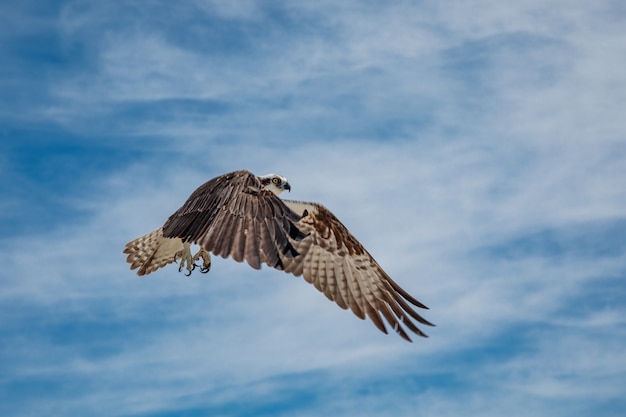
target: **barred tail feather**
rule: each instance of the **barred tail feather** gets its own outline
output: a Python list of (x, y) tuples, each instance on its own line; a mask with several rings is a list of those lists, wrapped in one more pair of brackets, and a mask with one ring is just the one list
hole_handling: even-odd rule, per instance
[(133, 270), (138, 268), (137, 275), (141, 276), (149, 274), (164, 266), (174, 262), (176, 254), (184, 249), (184, 245), (181, 239), (177, 238), (165, 238), (163, 235), (163, 229), (159, 228), (126, 244), (123, 253), (128, 254), (126, 261), (131, 264), (130, 269)]

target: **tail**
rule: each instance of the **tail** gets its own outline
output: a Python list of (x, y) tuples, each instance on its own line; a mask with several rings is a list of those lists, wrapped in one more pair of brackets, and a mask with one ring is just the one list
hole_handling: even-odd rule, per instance
[(163, 229), (160, 228), (128, 243), (127, 243), (123, 253), (128, 254), (126, 261), (131, 264), (130, 269), (133, 270), (139, 268), (137, 275), (142, 276), (150, 273), (175, 261), (176, 254), (184, 249), (184, 244), (180, 238), (165, 238), (163, 235)]

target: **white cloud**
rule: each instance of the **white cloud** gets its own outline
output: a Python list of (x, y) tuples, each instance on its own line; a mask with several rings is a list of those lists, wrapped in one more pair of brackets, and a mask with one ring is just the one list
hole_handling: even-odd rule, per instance
[[(89, 359), (72, 345), (48, 351), (59, 356), (54, 365), (43, 368), (40, 360), (31, 360), (26, 375), (101, 375), (103, 386), (100, 401), (106, 402), (118, 395), (115, 387), (130, 378), (139, 388), (156, 383), (158, 388), (140, 388), (122, 406), (137, 411), (171, 406), (190, 392), (214, 391), (224, 380), (234, 387), (287, 374), (336, 369), (367, 364), (381, 356), (391, 358), (393, 366), (420, 356), (437, 358), (484, 345), (510, 326), (556, 323), (550, 317), (583, 290), (583, 286), (599, 274), (620, 272), (621, 260), (572, 259), (566, 264), (548, 259), (523, 258), (515, 261), (467, 258), (470, 252), (480, 245), (515, 236), (521, 231), (569, 222), (567, 212), (552, 212), (547, 220), (526, 209), (535, 193), (552, 192), (555, 207), (567, 199), (569, 191), (559, 194), (550, 187), (559, 171), (543, 173), (543, 181), (527, 182), (509, 189), (510, 199), (521, 199), (517, 209), (508, 214), (509, 200), (485, 191), (500, 178), (497, 166), (482, 163), (481, 153), (464, 152), (445, 144), (433, 150), (402, 143), (393, 147), (373, 142), (351, 153), (351, 144), (337, 144), (329, 154), (326, 144), (312, 144), (286, 151), (275, 169), (257, 170), (287, 173), (294, 187), (291, 198), (320, 200), (333, 209), (364, 242), (395, 279), (433, 309), (424, 314), (439, 326), (427, 330), (433, 338), (406, 345), (394, 336), (382, 337), (370, 323), (363, 323), (333, 305), (300, 279), (266, 269), (260, 273), (230, 261), (216, 260), (209, 276), (178, 277), (173, 266), (147, 279), (139, 279), (126, 269), (121, 252), (124, 242), (159, 225), (184, 199), (191, 189), (221, 169), (219, 159), (237, 154), (237, 148), (223, 147), (197, 168), (178, 169), (184, 156), (175, 156), (168, 164), (138, 165), (109, 179), (99, 197), (88, 204), (95, 210), (92, 223), (62, 228), (38, 242), (18, 242), (4, 260), (10, 280), (5, 282), (4, 300), (27, 300), (35, 306), (49, 306), (53, 318), (74, 304), (77, 317), (94, 317), (104, 304), (115, 303), (104, 310), (113, 323), (140, 319), (135, 329), (145, 340), (132, 337), (125, 343), (116, 341), (119, 351), (107, 357)], [(554, 364), (554, 372), (534, 374), (510, 382), (520, 391), (535, 395), (524, 387), (537, 382), (557, 395), (581, 394), (581, 388), (549, 385), (561, 366)], [(260, 169), (259, 160), (270, 160), (276, 150), (252, 145), (253, 152), (230, 160)], [(160, 314), (152, 320), (163, 327), (159, 330), (141, 330), (146, 314)], [(508, 364), (493, 364), (494, 379), (512, 371)], [(297, 159), (297, 155), (317, 156), (325, 162), (323, 174), (310, 159)], [(87, 395), (75, 410), (83, 410), (98, 400)], [(34, 257), (47, 273), (25, 266)], [(549, 354), (532, 356), (538, 367)], [(386, 198), (371, 198), (371, 186)], [(175, 303), (159, 312), (158, 303)], [(37, 358), (38, 351), (21, 354)], [(528, 165), (542, 167), (542, 159)]]
[[(624, 263), (619, 249), (601, 257), (564, 248), (558, 255), (542, 248), (508, 257), (497, 254), (536, 232), (580, 230), (572, 239), (581, 239), (589, 225), (611, 225), (621, 219), (626, 205), (622, 105), (624, 101), (624, 34), (603, 13), (603, 5), (530, 2), (520, 4), (420, 5), (405, 1), (383, 8), (341, 2), (312, 3), (284, 6), (285, 18), (311, 25), (293, 33), (279, 26), (244, 52), (186, 44), (149, 18), (145, 27), (122, 19), (117, 32), (102, 29), (118, 11), (115, 6), (65, 7), (60, 24), (68, 42), (82, 36), (92, 48), (93, 67), (69, 74), (50, 87), (58, 99), (46, 112), (73, 132), (135, 134), (133, 149), (150, 145), (150, 156), (138, 156), (135, 164), (93, 179), (91, 196), (80, 203), (93, 215), (86, 221), (63, 220), (50, 232), (26, 239), (14, 238), (0, 257), (4, 266), (1, 297), (14, 321), (40, 327), (31, 334), (10, 332), (7, 379), (32, 378), (91, 382), (72, 396), (63, 391), (46, 405), (62, 414), (84, 414), (100, 409), (102, 414), (115, 415), (230, 403), (243, 391), (256, 399), (292, 388), (283, 378), (319, 373), (327, 384), (346, 383), (338, 394), (325, 386), (334, 402), (315, 406), (312, 413), (330, 409), (339, 415), (366, 415), (396, 404), (393, 415), (530, 414), (564, 415), (599, 398), (608, 402), (617, 398), (626, 372), (617, 347), (623, 342), (623, 303), (603, 303), (612, 287), (598, 287), (596, 303), (581, 312), (576, 304), (598, 280), (622, 275)], [(243, 168), (286, 175), (294, 188), (287, 198), (321, 201), (338, 215), (398, 283), (432, 308), (423, 315), (439, 326), (425, 329), (432, 338), (408, 345), (339, 309), (301, 280), (266, 268), (260, 272), (218, 258), (207, 276), (178, 277), (174, 266), (141, 280), (125, 267), (123, 243), (160, 225), (202, 181), (221, 173)], [(128, 104), (157, 106), (167, 100), (213, 100), (226, 105), (222, 114), (188, 113), (186, 106), (173, 107), (168, 117), (126, 116)], [(212, 2), (201, 9), (215, 19), (246, 24), (270, 23), (269, 10), (248, 2), (227, 6)], [(411, 381), (375, 396), (357, 396), (351, 388), (360, 383), (352, 372), (375, 385), (388, 378)], [(514, 332), (523, 344), (485, 359)], [(111, 331), (110, 342), (89, 328)], [(73, 340), (73, 332), (86, 331), (89, 336)]]

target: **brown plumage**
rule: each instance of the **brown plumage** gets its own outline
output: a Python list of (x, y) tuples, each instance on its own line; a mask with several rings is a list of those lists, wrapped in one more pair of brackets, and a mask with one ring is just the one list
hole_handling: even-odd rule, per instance
[[(432, 325), (415, 311), (415, 307), (428, 308), (405, 291), (389, 277), (364, 247), (330, 211), (320, 204), (283, 200), (276, 196), (290, 187), (285, 178), (274, 174), (258, 177), (247, 171), (236, 171), (212, 179), (195, 190), (182, 207), (169, 217), (164, 226), (127, 244), (124, 251), (132, 269), (139, 268), (138, 275), (148, 274), (180, 258), (181, 264), (179, 270), (186, 267), (189, 273), (194, 269), (196, 260), (203, 259), (203, 273), (211, 267), (208, 252), (224, 257), (230, 257), (239, 262), (246, 261), (252, 268), (259, 269), (262, 263), (297, 276), (301, 276), (343, 309), (349, 309), (359, 318), (369, 317), (380, 330), (387, 333), (383, 318), (404, 339), (411, 341), (404, 327), (418, 335), (427, 337), (413, 322)], [(201, 249), (193, 258), (190, 252), (190, 243), (198, 244)]]
[(186, 242), (196, 243), (208, 251), (225, 258), (229, 256), (238, 262), (245, 260), (255, 269), (260, 269), (262, 263), (282, 270), (282, 256), (288, 258), (298, 255), (288, 237), (296, 241), (305, 237), (294, 224), (301, 218), (291, 211), (275, 194), (264, 187), (258, 177), (246, 171), (237, 171), (214, 178), (207, 182), (194, 191), (183, 206), (168, 218), (163, 227), (163, 236), (173, 238), (179, 238)]

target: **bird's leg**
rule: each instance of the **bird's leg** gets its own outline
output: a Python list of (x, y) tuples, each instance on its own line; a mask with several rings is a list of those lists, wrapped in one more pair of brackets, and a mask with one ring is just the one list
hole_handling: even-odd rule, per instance
[(179, 257), (180, 259), (179, 272), (181, 272), (183, 268), (186, 268), (188, 272), (186, 275), (190, 275), (194, 268), (195, 268), (194, 259), (191, 254), (190, 246), (190, 242), (184, 242), (184, 248), (176, 253), (174, 257), (175, 262)]
[(209, 272), (211, 265), (211, 258), (209, 253), (205, 249), (201, 247), (199, 251), (195, 255), (191, 256), (190, 243), (188, 242), (184, 242), (184, 248), (180, 251), (175, 254), (174, 261), (180, 258), (179, 272), (182, 272), (183, 268), (187, 269), (186, 275), (189, 276), (196, 267), (199, 267), (194, 263), (198, 260), (202, 258), (203, 262), (201, 267), (200, 265), (200, 272), (205, 273)]
[(211, 267), (211, 257), (209, 253), (202, 247), (201, 247), (199, 251), (195, 254), (192, 260), (194, 261), (194, 267), (198, 265), (195, 265), (195, 261), (200, 259), (201, 257), (203, 261), (202, 267), (201, 265), (200, 269), (200, 273), (208, 273)]

